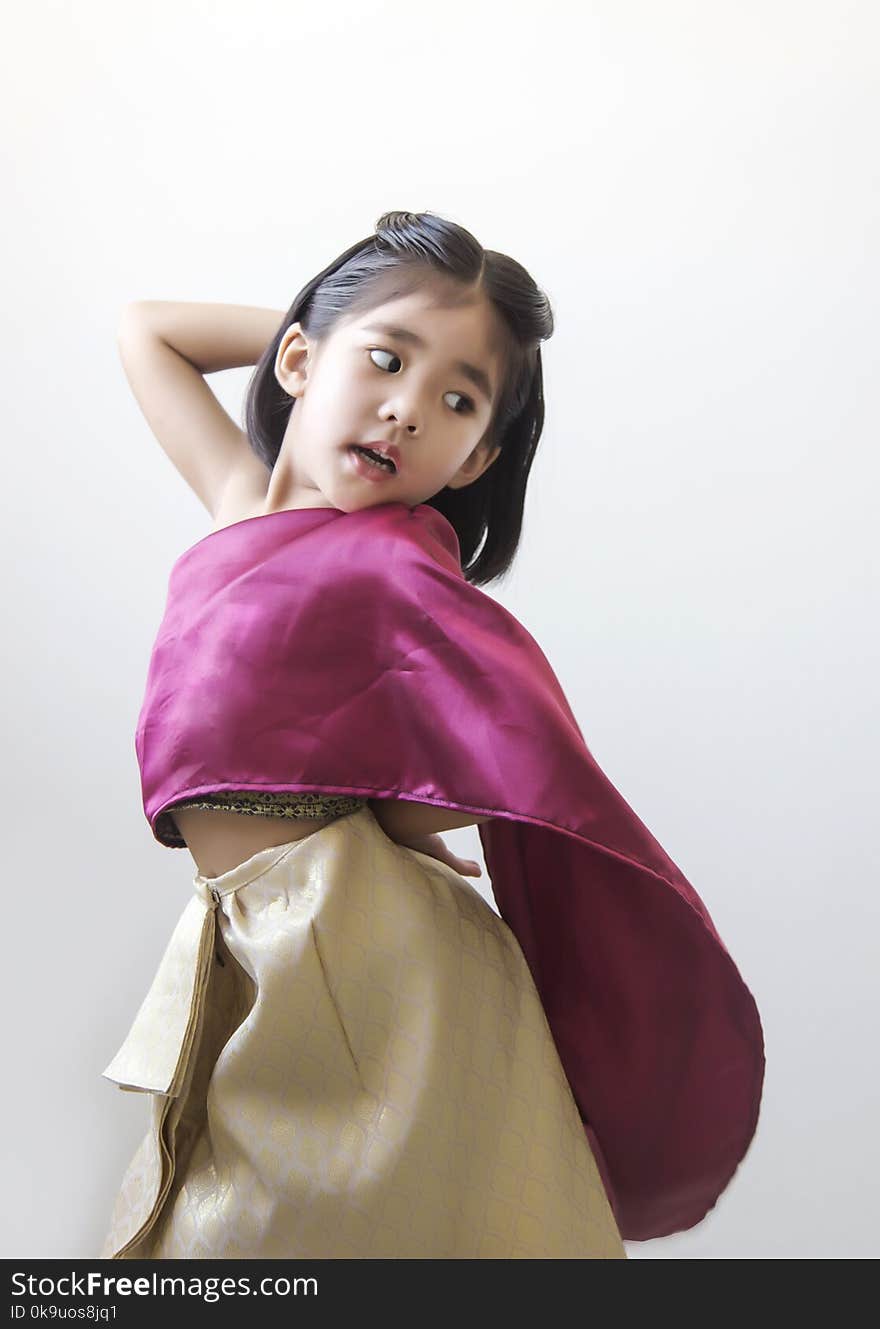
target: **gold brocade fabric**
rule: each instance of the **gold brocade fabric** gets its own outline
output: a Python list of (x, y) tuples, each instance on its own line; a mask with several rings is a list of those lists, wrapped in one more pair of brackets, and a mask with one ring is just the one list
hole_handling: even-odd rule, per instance
[(434, 858), (391, 841), (366, 805), (299, 840), (265, 849), (217, 878), (199, 876), (128, 1035), (103, 1075), (124, 1087), (151, 1093), (149, 1127), (124, 1176), (99, 1258), (558, 1258), (623, 1259), (627, 1256), (526, 961), (512, 932), (467, 880)]
[(234, 790), (214, 792), (176, 801), (156, 817), (156, 838), (167, 847), (186, 847), (186, 841), (180, 833), (173, 816), (174, 810), (178, 808), (219, 809), (246, 815), (272, 816), (301, 819), (319, 819), (328, 816), (345, 815), (366, 804), (368, 800), (364, 797), (344, 795), (328, 795), (317, 792), (280, 792), (260, 790)]

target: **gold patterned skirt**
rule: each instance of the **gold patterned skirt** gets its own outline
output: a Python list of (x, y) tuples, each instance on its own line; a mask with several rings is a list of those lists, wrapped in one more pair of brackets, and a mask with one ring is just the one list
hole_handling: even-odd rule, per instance
[(150, 1125), (122, 1180), (99, 1259), (337, 1258), (628, 1258), (527, 964), (512, 931), (467, 880), (438, 860), (390, 841), (367, 806), (295, 841), (263, 850), (216, 878), (199, 875), (134, 1023), (104, 1075), (124, 1088), (151, 1094)]

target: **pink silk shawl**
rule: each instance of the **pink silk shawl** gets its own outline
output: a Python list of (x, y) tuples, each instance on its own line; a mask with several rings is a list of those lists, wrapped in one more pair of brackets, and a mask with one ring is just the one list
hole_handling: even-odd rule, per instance
[(699, 896), (594, 761), (553, 670), (535, 640), (513, 615), (463, 576), (456, 530), (435, 508), (392, 502), (349, 513), (333, 508), (284, 510), (238, 521), (204, 537), (175, 560), (135, 737), (146, 816), (154, 832), (157, 814), (180, 798), (229, 789), (304, 791), (412, 800), (492, 818), (478, 828), (496, 906), (527, 960), (623, 1239), (646, 1240), (689, 1228), (705, 1217), (733, 1176), (756, 1131), (764, 1076), (764, 1038), (757, 1006)]

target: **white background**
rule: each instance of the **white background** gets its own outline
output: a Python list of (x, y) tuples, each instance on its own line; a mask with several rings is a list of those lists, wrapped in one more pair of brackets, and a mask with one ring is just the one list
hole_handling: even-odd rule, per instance
[[(522, 545), (512, 576), (492, 593), (535, 635), (555, 669), (596, 759), (700, 893), (762, 1012), (768, 1067), (758, 1133), (736, 1177), (704, 1222), (682, 1235), (626, 1247), (631, 1258), (876, 1258), (877, 1013), (877, 769), (878, 128), (880, 12), (874, 4), (772, 0), (557, 3), (195, 3), (35, 3), (10, 16), (2, 59), (4, 541), (4, 1066), (2, 1256), (94, 1257), (123, 1171), (146, 1126), (147, 1098), (121, 1092), (100, 1074), (127, 1031), (191, 889), (192, 859), (156, 844), (144, 819), (132, 736), (172, 561), (212, 525), (152, 436), (127, 386), (114, 342), (119, 311), (131, 299), (208, 300), (286, 308), (301, 286), (391, 209), (437, 211), (525, 264), (553, 301), (557, 333), (543, 348), (547, 418), (529, 488)], [(250, 369), (208, 380), (236, 419)], [(476, 828), (448, 833), (457, 850), (479, 852)]]

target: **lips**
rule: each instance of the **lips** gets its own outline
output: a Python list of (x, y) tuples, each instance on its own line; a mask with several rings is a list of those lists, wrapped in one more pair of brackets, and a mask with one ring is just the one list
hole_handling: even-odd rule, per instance
[(396, 477), (396, 473), (392, 468), (368, 459), (367, 454), (358, 450), (361, 445), (349, 445), (347, 450), (353, 466), (358, 474), (364, 478), (374, 483), (388, 483)]
[(389, 459), (394, 465), (396, 474), (401, 471), (401, 459), (400, 450), (394, 445), (382, 440), (362, 442), (359, 446), (366, 447)]

